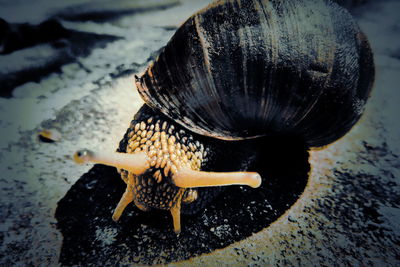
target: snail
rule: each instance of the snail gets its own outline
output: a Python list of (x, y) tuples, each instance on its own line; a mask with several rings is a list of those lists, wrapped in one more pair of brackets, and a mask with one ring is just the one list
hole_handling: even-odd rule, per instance
[(366, 37), (348, 12), (336, 4), (327, 0), (241, 0), (216, 1), (193, 15), (181, 25), (168, 43), (140, 77), (135, 75), (136, 86), (145, 103), (135, 116), (116, 152), (110, 153), (80, 150), (73, 156), (78, 163), (95, 162), (117, 167), (127, 187), (113, 214), (113, 219), (117, 221), (128, 204), (132, 202), (141, 210), (162, 209), (171, 211), (175, 233), (181, 232), (180, 213), (192, 213), (201, 209), (217, 195), (224, 185), (247, 185), (255, 188), (261, 185), (261, 175), (250, 170), (260, 150), (269, 150), (257, 141), (262, 139), (281, 135), (302, 140), (307, 148), (323, 147), (345, 135), (359, 119), (370, 93), (374, 78), (374, 67), (372, 51)]

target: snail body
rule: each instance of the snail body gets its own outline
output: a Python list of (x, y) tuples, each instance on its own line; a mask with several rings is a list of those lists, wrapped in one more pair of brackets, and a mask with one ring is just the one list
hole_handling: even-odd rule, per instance
[[(374, 77), (374, 67), (371, 49), (365, 36), (360, 30), (349, 13), (334, 3), (327, 0), (268, 1), (264, 0), (227, 0), (216, 2), (190, 17), (177, 31), (156, 59), (136, 81), (139, 92), (146, 104), (136, 115), (113, 158), (81, 153), (77, 158), (113, 165), (121, 169), (121, 177), (128, 186), (113, 216), (117, 221), (126, 205), (132, 202), (141, 209), (157, 208), (170, 210), (174, 220), (175, 231), (180, 232), (180, 211), (189, 213), (202, 207), (216, 195), (222, 185), (241, 184), (258, 187), (262, 178), (256, 173), (247, 171), (257, 159), (257, 146), (252, 149), (240, 149), (239, 140), (255, 140), (280, 135), (289, 136), (303, 141), (306, 147), (319, 147), (329, 144), (346, 134), (359, 119), (370, 93)], [(135, 164), (126, 159), (128, 154), (133, 156)], [(229, 161), (223, 160), (229, 154)]]

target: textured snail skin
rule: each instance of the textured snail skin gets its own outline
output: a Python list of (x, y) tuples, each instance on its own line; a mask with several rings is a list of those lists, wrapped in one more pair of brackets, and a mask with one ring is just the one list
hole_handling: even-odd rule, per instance
[[(139, 208), (146, 211), (152, 208), (170, 210), (177, 202), (181, 203), (181, 213), (186, 214), (194, 214), (201, 210), (226, 188), (224, 187), (207, 187), (184, 189), (175, 186), (172, 177), (174, 171), (167, 165), (172, 163), (167, 161), (164, 166), (156, 164), (158, 160), (164, 158), (170, 159), (172, 154), (176, 152), (170, 153), (170, 146), (176, 147), (178, 143), (188, 147), (188, 153), (192, 153), (191, 148), (198, 154), (203, 150), (203, 156), (199, 163), (198, 157), (192, 157), (188, 162), (196, 170), (221, 172), (250, 171), (263, 170), (266, 163), (266, 158), (270, 158), (271, 151), (276, 151), (277, 146), (285, 151), (285, 157), (279, 156), (282, 160), (290, 162), (291, 154), (296, 151), (295, 155), (302, 157), (307, 157), (307, 146), (303, 141), (295, 136), (272, 136), (246, 140), (232, 141), (220, 140), (199, 135), (184, 128), (153, 108), (144, 105), (136, 114), (119, 145), (118, 152), (127, 153), (136, 152), (144, 152), (149, 154), (155, 144), (154, 136), (158, 132), (166, 132), (166, 140), (174, 136), (175, 143), (167, 143), (168, 152), (156, 157), (156, 163), (141, 175), (135, 175), (125, 170), (120, 169), (121, 177), (129, 185), (129, 179), (133, 180), (132, 187), (127, 187), (133, 194), (133, 202)], [(138, 132), (141, 137), (137, 146)], [(183, 164), (178, 163), (176, 168), (181, 168)], [(269, 172), (263, 179), (268, 180)], [(170, 171), (165, 175), (166, 168)], [(304, 151), (304, 155), (297, 152)]]
[(289, 134), (294, 133), (304, 139), (311, 148), (331, 143), (346, 134), (360, 117), (374, 81), (374, 67), (371, 49), (364, 35), (348, 12), (336, 4), (326, 0), (267, 1), (259, 0), (240, 1), (231, 0), (217, 2), (190, 17), (178, 30), (155, 61), (137, 81), (139, 92), (147, 104), (159, 110), (170, 118), (196, 133), (226, 140), (250, 138), (278, 133)]
[[(148, 106), (144, 105), (138, 112), (120, 143), (118, 152), (132, 153), (144, 151), (149, 155), (151, 154), (150, 161), (154, 161), (148, 171), (141, 175), (135, 175), (125, 170), (120, 170), (122, 179), (127, 183), (130, 178), (134, 181), (132, 189), (135, 205), (143, 210), (147, 210), (151, 208), (170, 210), (176, 202), (182, 200), (181, 212), (185, 214), (193, 214), (206, 206), (216, 196), (222, 191), (223, 187), (185, 189), (176, 187), (171, 177), (174, 172), (185, 166), (189, 165), (192, 169), (206, 171), (232, 171), (251, 170), (259, 152), (255, 152), (259, 142), (249, 141), (236, 142), (233, 146), (232, 142), (205, 137), (194, 133), (173, 122), (169, 118)], [(185, 162), (180, 162), (179, 156), (172, 162), (171, 158), (176, 157), (179, 145), (188, 147), (186, 152), (182, 147), (178, 153), (185, 154), (190, 158)], [(157, 147), (156, 141), (160, 141), (159, 153), (153, 155), (150, 151)], [(165, 135), (165, 145), (161, 140), (161, 135)], [(172, 136), (175, 142), (168, 142)], [(176, 165), (175, 169), (170, 165)]]

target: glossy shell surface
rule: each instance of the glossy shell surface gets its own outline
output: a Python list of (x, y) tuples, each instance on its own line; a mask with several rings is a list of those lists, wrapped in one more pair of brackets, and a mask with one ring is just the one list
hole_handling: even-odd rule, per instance
[(190, 130), (200, 134), (227, 140), (244, 139), (267, 135), (284, 134), (300, 136), (311, 147), (326, 145), (341, 137), (354, 125), (361, 115), (372, 86), (374, 75), (373, 58), (368, 42), (349, 13), (334, 3), (322, 0), (273, 1), (253, 0), (246, 1), (233, 0), (217, 2), (191, 16), (177, 31), (158, 57), (136, 81), (140, 94), (147, 104), (155, 108)]

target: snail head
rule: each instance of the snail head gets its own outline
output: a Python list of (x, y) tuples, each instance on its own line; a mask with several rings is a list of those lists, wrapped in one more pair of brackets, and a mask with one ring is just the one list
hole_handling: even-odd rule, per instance
[(78, 163), (92, 162), (118, 167), (123, 181), (127, 184), (126, 190), (113, 214), (113, 219), (117, 221), (128, 204), (132, 202), (140, 209), (145, 211), (151, 208), (170, 210), (173, 220), (175, 233), (179, 233), (181, 229), (180, 221), (181, 205), (189, 205), (193, 204), (207, 193), (200, 192), (199, 187), (211, 187), (231, 185), (247, 185), (255, 188), (260, 186), (261, 178), (259, 174), (254, 172), (215, 172), (205, 171), (204, 168), (211, 159), (210, 154), (213, 154), (208, 147), (200, 141), (196, 140), (190, 132), (168, 120), (164, 120), (158, 116), (151, 116), (141, 120), (135, 119), (132, 123), (120, 145), (119, 152), (113, 152), (107, 153), (98, 151), (80, 150), (75, 153), (74, 160)]

